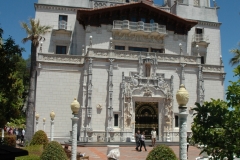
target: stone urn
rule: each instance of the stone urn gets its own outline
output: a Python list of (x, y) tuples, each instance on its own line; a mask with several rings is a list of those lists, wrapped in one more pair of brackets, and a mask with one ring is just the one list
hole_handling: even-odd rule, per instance
[(53, 121), (55, 117), (55, 113), (52, 111), (50, 114), (51, 121), (52, 119)]
[(36, 114), (35, 117), (38, 122), (40, 116), (38, 115), (40, 114)]
[(188, 102), (189, 98), (189, 94), (187, 90), (186, 90), (184, 85), (182, 83), (180, 86), (180, 89), (177, 91), (176, 96), (177, 101), (180, 107), (182, 107), (186, 106), (186, 105)]
[(74, 99), (70, 106), (71, 106), (71, 109), (73, 113), (71, 114), (77, 115), (80, 108), (80, 105), (76, 98), (74, 98)]

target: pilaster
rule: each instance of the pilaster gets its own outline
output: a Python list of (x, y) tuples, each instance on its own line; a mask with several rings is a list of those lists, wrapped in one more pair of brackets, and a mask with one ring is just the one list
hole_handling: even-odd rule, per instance
[(91, 128), (92, 124), (91, 126), (92, 112), (92, 103), (91, 105), (92, 101), (92, 60), (94, 59), (90, 58), (89, 59), (88, 75), (88, 96), (87, 111), (87, 120), (88, 118), (87, 127), (90, 128)]
[(109, 69), (108, 72), (108, 107), (107, 122), (108, 122), (107, 127), (107, 135), (106, 133), (107, 137), (106, 136), (107, 140), (108, 142), (109, 132), (113, 131), (113, 124), (112, 126), (113, 120), (113, 110), (112, 106), (113, 90), (113, 63), (114, 59), (109, 59), (110, 63)]
[(202, 65), (199, 65), (198, 68), (198, 102), (202, 105), (204, 101), (205, 93), (204, 94), (205, 91), (204, 86), (204, 82), (202, 69)]
[(180, 63), (181, 69), (181, 73), (180, 82), (180, 86), (181, 84), (185, 85), (185, 69), (186, 63)]
[(121, 122), (120, 120), (121, 124), (120, 123), (121, 127), (120, 125), (121, 128), (121, 136), (120, 134), (121, 138), (121, 141), (123, 141), (123, 133), (122, 133), (124, 130), (124, 109), (125, 95), (125, 79), (124, 72), (122, 72), (122, 76), (121, 91), (122, 94), (121, 95), (122, 100), (121, 105)]

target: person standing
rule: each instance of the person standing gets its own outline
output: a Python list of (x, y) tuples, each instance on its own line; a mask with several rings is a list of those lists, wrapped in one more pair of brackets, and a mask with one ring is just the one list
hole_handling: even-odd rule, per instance
[(24, 138), (25, 132), (24, 127), (22, 130), (22, 134), (21, 138), (22, 144), (24, 142)]
[(143, 145), (146, 152), (147, 150), (145, 144), (145, 132), (143, 131), (141, 136), (140, 143), (141, 143), (140, 152), (142, 151), (142, 147)]
[(139, 146), (140, 148), (140, 143), (141, 135), (139, 129), (135, 135), (136, 147), (136, 149), (137, 151)]
[(153, 130), (151, 132), (152, 146), (153, 148), (155, 146), (156, 138), (156, 131), (154, 127)]

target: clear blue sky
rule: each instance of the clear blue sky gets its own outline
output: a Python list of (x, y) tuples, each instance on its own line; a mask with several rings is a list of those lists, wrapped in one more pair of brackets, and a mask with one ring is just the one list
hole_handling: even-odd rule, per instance
[[(222, 53), (224, 65), (225, 65), (225, 72), (227, 73), (225, 81), (225, 88), (229, 85), (228, 81), (233, 79), (233, 74), (232, 72), (233, 68), (228, 63), (232, 55), (230, 54), (229, 50), (237, 47), (238, 43), (240, 40), (240, 0), (216, 0), (219, 7), (221, 8), (218, 10), (219, 20), (222, 24), (221, 29)], [(24, 58), (27, 58), (30, 52), (30, 42), (23, 44), (21, 43), (21, 39), (26, 36), (26, 33), (21, 29), (20, 25), (20, 21), (24, 21), (27, 22), (29, 18), (35, 18), (35, 13), (34, 4), (38, 0), (8, 0), (4, 1), (2, 0), (0, 4), (0, 21), (1, 27), (4, 31), (4, 38), (7, 38), (10, 34), (15, 40), (15, 42), (26, 49), (26, 52), (22, 54)], [(156, 3), (161, 5), (163, 0), (155, 0), (155, 4)]]

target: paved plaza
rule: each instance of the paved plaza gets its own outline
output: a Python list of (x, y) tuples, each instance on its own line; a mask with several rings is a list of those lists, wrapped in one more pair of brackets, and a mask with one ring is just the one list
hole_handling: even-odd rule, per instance
[[(147, 151), (144, 151), (140, 152), (136, 151), (134, 147), (130, 146), (132, 147), (120, 147), (120, 160), (145, 160), (148, 154), (153, 148), (154, 147), (151, 147), (147, 146)], [(78, 152), (85, 153), (87, 154), (85, 155), (89, 155), (90, 159), (91, 160), (105, 160), (107, 159), (106, 155), (107, 149), (107, 147), (78, 147)], [(189, 158), (187, 159), (191, 160), (195, 160), (199, 155), (200, 151), (198, 148), (191, 146), (190, 145), (188, 154)], [(179, 146), (170, 146), (178, 157), (179, 153)]]

